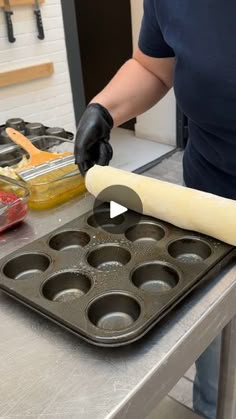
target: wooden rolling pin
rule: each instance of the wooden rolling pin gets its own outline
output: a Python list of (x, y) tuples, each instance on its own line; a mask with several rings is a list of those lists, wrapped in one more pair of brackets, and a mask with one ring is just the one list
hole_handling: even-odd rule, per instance
[[(143, 204), (143, 214), (163, 220), (181, 228), (194, 231), (211, 236), (232, 245), (236, 246), (236, 201), (188, 188), (140, 175), (109, 167), (94, 166), (87, 172), (85, 182), (89, 192), (96, 197), (107, 188), (113, 185), (122, 185), (128, 187), (137, 193)], [(116, 202), (122, 205), (122, 196), (116, 196)], [(137, 210), (130, 205), (130, 209)], [(109, 195), (106, 200), (109, 201)]]

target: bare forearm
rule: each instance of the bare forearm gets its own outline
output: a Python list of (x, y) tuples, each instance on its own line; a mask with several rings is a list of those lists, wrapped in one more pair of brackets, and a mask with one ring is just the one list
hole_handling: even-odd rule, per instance
[(154, 74), (133, 58), (124, 64), (108, 85), (91, 101), (94, 103), (99, 103), (108, 109), (114, 120), (114, 126), (118, 126), (128, 120), (145, 112), (153, 106), (166, 94), (170, 87)]

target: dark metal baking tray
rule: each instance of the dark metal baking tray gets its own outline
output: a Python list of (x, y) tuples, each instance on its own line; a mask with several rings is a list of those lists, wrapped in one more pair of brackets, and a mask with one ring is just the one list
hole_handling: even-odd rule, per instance
[[(92, 211), (84, 215), (13, 253), (0, 261), (0, 289), (89, 342), (101, 346), (121, 346), (135, 341), (143, 336), (162, 318), (191, 291), (203, 281), (217, 275), (236, 255), (233, 247), (202, 235), (179, 229), (162, 221), (143, 216), (136, 225), (136, 214), (130, 211), (110, 221), (108, 208), (105, 204), (97, 210), (97, 218)], [(101, 226), (110, 227), (107, 232)]]

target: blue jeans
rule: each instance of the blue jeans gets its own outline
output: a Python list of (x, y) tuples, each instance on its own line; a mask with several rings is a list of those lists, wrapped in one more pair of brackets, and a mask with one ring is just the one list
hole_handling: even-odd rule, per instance
[(221, 336), (218, 336), (213, 342), (199, 358), (196, 362), (196, 368), (197, 370), (194, 384), (193, 393), (193, 404), (194, 410), (205, 418), (210, 419), (216, 419), (216, 413), (218, 393), (218, 389), (220, 364), (221, 342)]

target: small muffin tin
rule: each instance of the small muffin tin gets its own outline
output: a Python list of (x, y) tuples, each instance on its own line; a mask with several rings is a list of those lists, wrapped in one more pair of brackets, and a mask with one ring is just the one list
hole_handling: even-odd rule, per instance
[[(137, 225), (137, 214), (130, 211), (112, 220), (109, 217), (109, 208), (105, 204), (96, 209), (97, 216), (92, 212), (86, 214), (26, 246), (0, 261), (0, 288), (13, 297), (91, 343), (100, 346), (121, 346), (135, 341), (143, 336), (180, 301), (201, 282), (214, 276), (231, 260), (235, 253), (233, 247), (208, 237), (180, 229), (161, 221), (143, 215)], [(103, 230), (108, 226), (109, 232)]]

